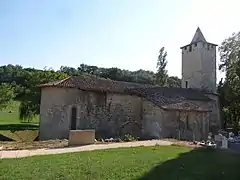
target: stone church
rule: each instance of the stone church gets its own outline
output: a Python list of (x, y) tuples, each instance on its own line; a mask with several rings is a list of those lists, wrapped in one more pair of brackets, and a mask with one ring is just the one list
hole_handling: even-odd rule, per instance
[(198, 28), (190, 44), (181, 47), (182, 53), (182, 88), (169, 88), (150, 85), (116, 81), (85, 75), (76, 77), (72, 76), (62, 80), (41, 85), (40, 126), (40, 131), (39, 135), (41, 140), (68, 138), (70, 130), (83, 129), (94, 129), (98, 138), (120, 137), (129, 134), (142, 139), (159, 138), (172, 138), (190, 140), (200, 140), (205, 139), (210, 131), (213, 132), (221, 127), (220, 119), (219, 100), (216, 91), (216, 44), (207, 42), (199, 28)]

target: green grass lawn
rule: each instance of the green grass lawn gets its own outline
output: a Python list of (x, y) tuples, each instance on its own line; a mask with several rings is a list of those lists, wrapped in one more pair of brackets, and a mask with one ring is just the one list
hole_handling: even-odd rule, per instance
[(41, 179), (57, 179), (68, 180), (72, 179), (81, 180), (121, 180), (134, 179), (143, 180), (147, 179), (152, 180), (156, 179), (160, 180), (234, 180), (240, 179), (240, 173), (239, 169), (240, 163), (240, 155), (217, 151), (204, 149), (192, 150), (184, 147), (170, 146), (163, 147), (159, 146), (152, 147), (124, 148), (74, 153), (58, 155), (38, 156), (19, 159), (3, 159), (0, 163), (0, 180), (10, 180)]
[[(9, 107), (1, 111), (0, 112), (0, 125), (3, 124), (17, 124), (21, 123), (20, 119), (19, 118), (19, 108), (20, 102), (16, 101), (14, 101)], [(39, 122), (39, 118), (38, 116), (32, 120), (31, 124), (38, 124)], [(24, 123), (26, 123), (25, 121)]]
[(19, 111), (18, 111), (20, 103), (18, 101), (14, 101), (9, 107), (1, 111), (0, 112), (0, 141), (3, 140), (10, 139), (8, 140), (23, 141), (31, 141), (35, 139), (37, 135), (35, 134), (39, 133), (37, 131), (39, 127), (39, 117), (34, 118), (31, 122), (21, 122), (19, 118)]

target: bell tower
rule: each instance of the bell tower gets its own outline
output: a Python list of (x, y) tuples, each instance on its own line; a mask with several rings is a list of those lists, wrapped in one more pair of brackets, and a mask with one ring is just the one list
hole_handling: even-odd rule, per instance
[(212, 92), (215, 93), (216, 91), (216, 46), (218, 45), (211, 43), (207, 42), (201, 31), (199, 27), (198, 27), (192, 40), (190, 44), (181, 47), (182, 53), (182, 80), (181, 84), (182, 88), (192, 88), (204, 90), (208, 92)]

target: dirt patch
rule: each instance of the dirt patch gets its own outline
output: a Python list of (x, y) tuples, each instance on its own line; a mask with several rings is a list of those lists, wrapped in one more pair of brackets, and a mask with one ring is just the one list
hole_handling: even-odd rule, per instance
[[(49, 149), (60, 148), (69, 147), (68, 144), (68, 140), (66, 139), (62, 140), (55, 140), (39, 141), (25, 142), (7, 141), (0, 141), (0, 150), (21, 150), (40, 149), (44, 149), (42, 148)], [(178, 146), (182, 146), (192, 148), (197, 148), (202, 147), (191, 142), (189, 141), (181, 141), (174, 139), (161, 139), (161, 140), (170, 142), (174, 143), (172, 145)], [(124, 141), (115, 142), (97, 141), (96, 140), (95, 144), (109, 144), (118, 143), (120, 144), (124, 142)], [(138, 141), (133, 141), (133, 143), (136, 142)], [(150, 141), (145, 141), (148, 142), (152, 142)], [(141, 142), (140, 140), (139, 143)]]
[[(68, 144), (68, 140), (66, 139), (62, 140), (56, 140), (38, 141), (27, 141), (23, 142), (19, 141), (0, 141), (0, 151), (3, 150), (23, 150), (36, 149), (40, 149), (44, 148), (47, 149), (60, 148), (69, 147)], [(116, 141), (111, 142), (101, 141), (96, 141), (95, 144), (109, 144), (116, 143)], [(125, 142), (123, 141), (118, 141), (118, 143)]]
[(24, 142), (20, 142), (10, 141), (12, 142), (6, 141), (0, 141), (0, 146), (1, 150), (19, 150), (36, 149), (40, 149), (45, 148), (49, 149), (56, 148), (60, 148), (67, 147), (68, 145), (68, 140), (50, 140), (46, 141), (40, 141)]
[[(0, 135), (3, 137), (5, 137), (11, 139), (12, 141), (25, 142), (30, 142), (35, 140), (38, 136), (38, 130), (26, 130), (22, 131), (0, 131)], [(2, 137), (0, 140), (3, 141), (5, 140)]]

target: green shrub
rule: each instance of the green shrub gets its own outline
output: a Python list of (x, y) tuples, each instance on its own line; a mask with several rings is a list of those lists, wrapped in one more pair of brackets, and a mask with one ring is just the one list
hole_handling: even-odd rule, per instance
[(123, 138), (123, 141), (129, 142), (132, 141), (136, 141), (137, 139), (137, 138), (129, 134), (125, 134)]

